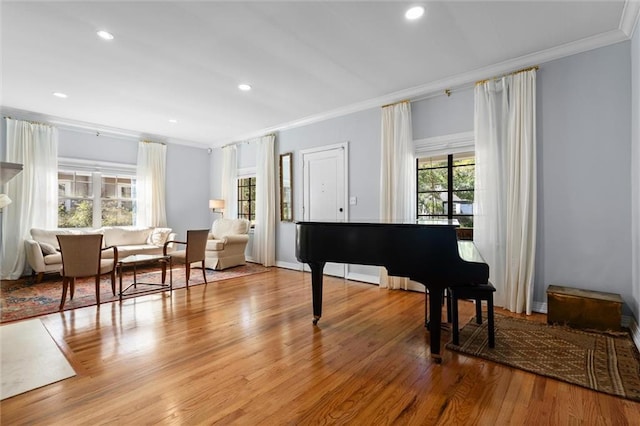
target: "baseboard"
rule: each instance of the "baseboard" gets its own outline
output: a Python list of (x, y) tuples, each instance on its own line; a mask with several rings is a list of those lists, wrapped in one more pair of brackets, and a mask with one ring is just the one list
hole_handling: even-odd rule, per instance
[(303, 269), (303, 264), (301, 263), (295, 263), (279, 261), (276, 261), (276, 267), (284, 268), (285, 269), (289, 269), (297, 271), (302, 271)]
[(532, 310), (533, 312), (542, 313), (547, 313), (547, 303), (541, 302), (533, 302), (532, 305)]
[[(640, 328), (637, 324), (633, 317), (629, 315), (621, 315), (621, 326), (625, 328), (629, 328), (631, 330), (635, 344), (640, 348)], [(532, 311), (539, 313), (547, 314), (547, 303), (537, 302), (533, 302), (532, 307)]]
[[(379, 285), (379, 277), (366, 274), (363, 274), (347, 272), (347, 275), (345, 279), (354, 281), (363, 282)], [(296, 263), (280, 261), (276, 261), (276, 267), (298, 271), (303, 271), (303, 263)]]
[(366, 274), (355, 273), (347, 272), (347, 274), (346, 279), (349, 280), (368, 283), (379, 285), (379, 277)]

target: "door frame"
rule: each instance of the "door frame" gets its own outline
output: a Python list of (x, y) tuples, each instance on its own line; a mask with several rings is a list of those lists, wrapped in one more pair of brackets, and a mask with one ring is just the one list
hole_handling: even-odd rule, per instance
[[(349, 160), (348, 151), (348, 141), (340, 143), (322, 146), (299, 151), (299, 159), (302, 171), (302, 197), (303, 221), (309, 220), (308, 211), (305, 204), (305, 201), (308, 195), (308, 182), (305, 181), (305, 168), (304, 156), (310, 154), (314, 154), (338, 149), (342, 149), (343, 153), (343, 185), (344, 189), (343, 212), (343, 222), (348, 222), (349, 218), (349, 185), (349, 173), (348, 166)], [(340, 272), (334, 270), (328, 275), (333, 275), (342, 278), (346, 278), (348, 273), (348, 265), (340, 263), (330, 263), (330, 269), (337, 268)], [(309, 272), (309, 265), (302, 263), (302, 270)], [(324, 274), (328, 274), (325, 269)]]

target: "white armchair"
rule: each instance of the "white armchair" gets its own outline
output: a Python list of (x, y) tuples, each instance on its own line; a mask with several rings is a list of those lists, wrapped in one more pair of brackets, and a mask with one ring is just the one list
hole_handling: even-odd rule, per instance
[(214, 221), (207, 242), (205, 257), (205, 267), (216, 270), (222, 270), (231, 267), (246, 264), (245, 255), (245, 249), (249, 239), (250, 222), (245, 219), (228, 219), (222, 218)]

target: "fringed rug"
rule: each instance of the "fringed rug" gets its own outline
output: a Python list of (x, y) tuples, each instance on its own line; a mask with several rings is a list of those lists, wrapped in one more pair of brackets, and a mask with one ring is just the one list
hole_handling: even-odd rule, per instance
[[(1, 280), (0, 297), (0, 323), (4, 323), (47, 314), (58, 312), (62, 291), (62, 280), (58, 274), (50, 274), (45, 276), (42, 282), (36, 284), (31, 277), (24, 277), (17, 280)], [(66, 310), (89, 306), (96, 304), (95, 289), (95, 282), (93, 278), (83, 278), (76, 281), (74, 298), (70, 301), (68, 292), (64, 308)], [(258, 264), (247, 263), (246, 265), (234, 267), (221, 271), (206, 269), (207, 281), (210, 283), (269, 271), (269, 269)], [(112, 295), (110, 277), (104, 274), (101, 278), (100, 295), (101, 304), (118, 300), (119, 281), (116, 276), (116, 296)], [(137, 276), (137, 282), (161, 283), (161, 276), (160, 267), (138, 267)], [(185, 288), (185, 266), (175, 266), (173, 270), (173, 289)], [(190, 277), (189, 286), (204, 284), (201, 269), (192, 268)], [(125, 269), (123, 277), (123, 289), (133, 282), (133, 271)], [(169, 270), (165, 281), (169, 282)]]
[(611, 334), (581, 331), (563, 326), (554, 326), (495, 314), (495, 348), (489, 348), (486, 321), (481, 325), (477, 325), (474, 318), (460, 330), (460, 345), (446, 344), (449, 349), (493, 361), (530, 372), (581, 386), (597, 391), (640, 402), (640, 357), (637, 349), (628, 333), (619, 333)]

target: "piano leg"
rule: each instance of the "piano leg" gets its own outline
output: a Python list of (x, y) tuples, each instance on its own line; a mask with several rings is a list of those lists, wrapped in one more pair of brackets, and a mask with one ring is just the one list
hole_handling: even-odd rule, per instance
[(434, 361), (439, 364), (442, 360), (440, 353), (441, 324), (442, 306), (442, 290), (435, 288), (437, 289), (429, 289), (429, 312), (430, 310), (429, 324), (430, 342), (431, 356)]
[(326, 262), (310, 262), (309, 265), (311, 270), (312, 280), (312, 289), (313, 311), (313, 324), (317, 325), (322, 313), (323, 280), (323, 269)]

